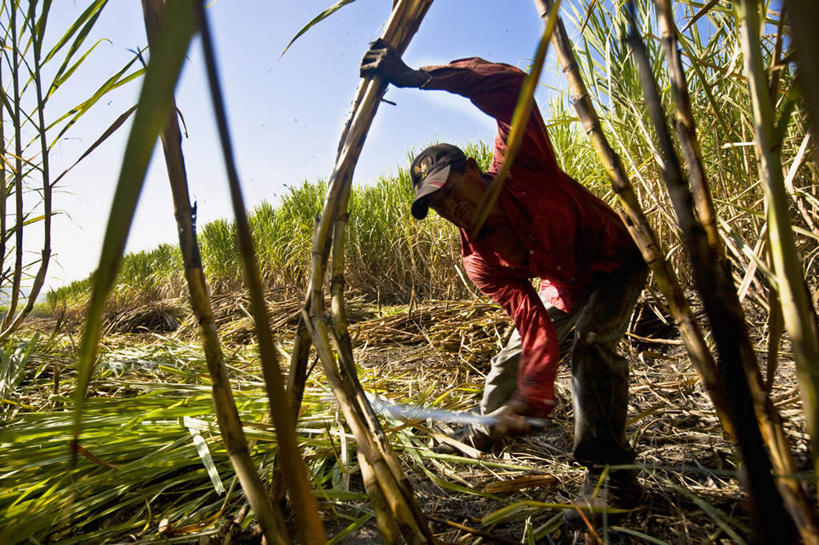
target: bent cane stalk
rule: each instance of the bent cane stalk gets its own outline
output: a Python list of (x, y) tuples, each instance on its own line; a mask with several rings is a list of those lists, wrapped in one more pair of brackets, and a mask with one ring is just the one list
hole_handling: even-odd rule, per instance
[[(212, 385), (213, 404), (219, 429), (229, 457), (264, 535), (268, 543), (287, 544), (289, 540), (283, 516), (271, 500), (260, 477), (255, 469), (232, 393), (210, 301), (206, 279), (203, 271), (195, 229), (195, 213), (190, 204), (187, 178), (181, 144), (181, 136), (175, 106), (173, 102), (166, 126), (161, 135), (161, 139), (172, 193), (185, 274), (189, 289), (191, 305), (198, 324)], [(143, 0), (143, 9), (148, 40), (152, 51), (158, 39), (163, 0)]]
[[(396, 543), (399, 536), (408, 543), (432, 543), (433, 538), (398, 463), (358, 382), (346, 334), (343, 288), (343, 234), (347, 218), (347, 207), (354, 168), (386, 85), (378, 76), (362, 80), (353, 103), (353, 111), (343, 130), (333, 173), (330, 178), (323, 212), (316, 225), (313, 236), (311, 278), (305, 302), (305, 321), (329, 382), (358, 443), (359, 450), (368, 465), (366, 482), (385, 542)], [(402, 54), (433, 0), (399, 0), (395, 5), (382, 39)], [(324, 281), (333, 239), (332, 307), (334, 324), (329, 326), (325, 319)], [(331, 334), (341, 355), (337, 358), (331, 348)]]
[[(607, 140), (574, 56), (571, 44), (562, 21), (558, 20), (552, 40), (563, 72), (567, 79), (576, 111), (585, 131), (608, 175), (613, 189), (623, 206), (622, 219), (641, 252), (643, 258), (653, 273), (655, 281), (664, 296), (692, 363), (698, 373), (719, 417), (723, 427), (729, 435), (733, 436), (733, 427), (722, 391), (713, 356), (706, 345), (702, 333), (691, 312), (674, 271), (665, 259), (663, 252), (637, 198), (628, 176), (619, 157)], [(551, 0), (534, 0), (542, 18), (546, 20), (552, 5)]]
[(268, 312), (265, 302), (250, 227), (246, 213), (234, 158), (211, 33), (202, 0), (196, 0), (196, 12), (201, 33), (209, 86), (228, 178), (246, 284), (251, 302), (251, 310), (259, 343), (259, 352), (271, 417), (274, 424), (281, 454), (280, 459), (285, 470), (285, 477), (294, 506), (295, 515), (298, 522), (297, 531), (308, 544), (322, 544), (326, 542), (326, 536), (318, 509), (318, 504), (308, 480), (306, 467), (300, 453), (295, 432), (295, 422), (291, 415), (291, 408), (284, 390), (284, 382), (277, 359), (277, 352), (270, 328)]
[(779, 467), (788, 467), (789, 450), (777, 440), (784, 438), (778, 414), (772, 405), (763, 386), (742, 310), (729, 268), (710, 244), (704, 229), (695, 216), (692, 196), (687, 185), (667, 127), (657, 87), (642, 38), (638, 32), (634, 7), (631, 1), (628, 6), (629, 26), (627, 42), (633, 54), (649, 116), (654, 127), (663, 161), (662, 173), (682, 231), (682, 238), (692, 265), (695, 283), (710, 321), (720, 359), (719, 369), (726, 396), (731, 402), (732, 418), (735, 428), (738, 449), (745, 464), (744, 475), (750, 495), (752, 512), (758, 517), (757, 532), (763, 542), (773, 539), (773, 528), (777, 528), (780, 537), (788, 543), (797, 527), (807, 542), (815, 542), (816, 538), (812, 512), (798, 482), (790, 475), (786, 474), (775, 480), (771, 474), (773, 464), (763, 445), (768, 444), (773, 458), (781, 458)]

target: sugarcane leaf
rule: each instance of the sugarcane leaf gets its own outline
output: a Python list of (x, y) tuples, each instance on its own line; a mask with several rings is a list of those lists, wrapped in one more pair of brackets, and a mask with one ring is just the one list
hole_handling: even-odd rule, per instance
[(280, 57), (284, 55), (291, 45), (300, 37), (314, 26), (328, 17), (346, 5), (356, 1), (354, 0), (339, 0), (337, 3), (321, 12), (299, 31), (290, 41), (280, 55)]
[[(73, 57), (80, 48), (97, 21), (108, 0), (97, 0), (90, 5), (72, 25), (49, 52), (43, 60), (41, 65), (46, 65), (73, 37), (74, 39), (60, 67), (55, 74), (54, 81), (58, 81)], [(49, 95), (51, 91), (45, 93)]]
[(327, 545), (334, 545), (338, 543), (346, 537), (356, 531), (369, 521), (374, 515), (371, 513), (365, 513), (354, 520), (345, 528), (332, 538), (328, 540)]
[[(101, 39), (96, 42), (72, 65), (65, 70), (60, 76), (55, 78), (49, 91), (49, 95), (56, 91), (63, 83), (68, 80), (71, 76), (82, 64), (87, 58), (96, 48), (100, 43), (105, 42), (112, 43), (107, 39)], [(46, 96), (45, 100), (47, 100)]]
[(46, 127), (46, 131), (50, 130), (66, 119), (71, 118), (69, 122), (63, 127), (49, 145), (49, 149), (55, 145), (56, 143), (69, 129), (77, 121), (95, 104), (104, 96), (108, 93), (140, 77), (145, 73), (145, 69), (141, 68), (123, 78), (123, 74), (140, 58), (138, 53), (119, 71), (108, 79), (93, 95), (64, 114), (59, 117)]
[(668, 543), (659, 539), (653, 537), (641, 532), (632, 529), (619, 526), (612, 526), (609, 528), (613, 531), (625, 533), (639, 538), (649, 543), (652, 543), (656, 545), (668, 545)]
[(88, 149), (70, 166), (59, 175), (51, 184), (53, 186), (57, 184), (65, 175), (90, 154), (109, 137), (120, 128), (136, 109), (136, 106), (130, 108), (118, 117)]
[(713, 7), (719, 3), (719, 0), (710, 0), (707, 4), (700, 9), (691, 19), (682, 30), (682, 33), (686, 31), (691, 27), (702, 17), (706, 15), (710, 12)]
[(100, 332), (103, 306), (114, 284), (122, 259), (122, 255), (150, 158), (160, 131), (164, 125), (173, 103), (173, 92), (191, 40), (197, 28), (194, 6), (192, 0), (178, 0), (167, 4), (160, 37), (150, 59), (128, 140), (105, 234), (99, 264), (95, 276), (80, 345), (73, 436), (75, 445), (81, 430), (86, 391), (95, 363)]
[(745, 545), (747, 542), (725, 521), (726, 514), (712, 505), (683, 487), (672, 485), (672, 488), (683, 494), (696, 504), (737, 544)]

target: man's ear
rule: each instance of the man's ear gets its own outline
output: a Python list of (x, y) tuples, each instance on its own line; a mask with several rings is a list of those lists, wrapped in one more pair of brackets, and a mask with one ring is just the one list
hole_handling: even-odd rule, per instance
[(479, 170), (480, 172), (480, 168), (476, 160), (472, 157), (468, 157), (466, 158), (467, 168), (475, 168)]

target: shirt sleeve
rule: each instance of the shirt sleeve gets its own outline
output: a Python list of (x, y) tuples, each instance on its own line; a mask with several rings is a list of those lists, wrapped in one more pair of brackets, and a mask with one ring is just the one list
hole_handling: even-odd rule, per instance
[(518, 398), (526, 402), (532, 410), (532, 416), (547, 417), (554, 406), (554, 386), (559, 360), (559, 348), (553, 323), (535, 290), (527, 278), (506, 274), (486, 264), (477, 253), (464, 258), (464, 266), (469, 277), (482, 292), (498, 303), (513, 321), (521, 337), (521, 356), (519, 362), (517, 392)]
[[(443, 90), (466, 97), (479, 109), (497, 120), (498, 131), (496, 136), (494, 161), (491, 170), (495, 171), (499, 169), (507, 150), (506, 144), (510, 131), (513, 114), (526, 73), (513, 66), (500, 63), (492, 63), (476, 57), (457, 60), (445, 66), (431, 66), (422, 68), (429, 78), (421, 89)], [(557, 169), (557, 164), (545, 125), (535, 103), (525, 132), (523, 141), (514, 162), (534, 170), (550, 170)]]

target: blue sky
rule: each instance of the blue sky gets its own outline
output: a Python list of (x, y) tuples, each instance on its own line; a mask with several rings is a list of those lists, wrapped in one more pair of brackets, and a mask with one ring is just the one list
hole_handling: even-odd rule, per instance
[[(221, 74), (246, 203), (251, 207), (263, 199), (275, 202), (288, 185), (329, 177), (342, 125), (359, 81), (358, 64), (370, 41), (377, 37), (391, 7), (391, 0), (360, 0), (345, 7), (301, 37), (281, 59), (280, 52), (299, 29), (335, 0), (304, 0), (297, 2), (272, 2), (268, 0), (216, 0), (208, 11), (218, 51)], [(412, 66), (442, 64), (456, 58), (478, 56), (527, 68), (543, 27), (531, 0), (436, 0), (403, 59)], [(356, 170), (355, 183), (365, 184), (405, 163), (407, 151), (435, 140), (462, 143), (493, 138), (495, 123), (461, 98), (444, 93), (392, 88), (386, 96), (398, 106), (382, 104)], [(57, 254), (46, 286), (56, 287), (87, 276), (96, 266), (127, 132), (122, 130), (61, 181), (55, 207), (65, 212), (55, 220), (53, 250)], [(232, 216), (208, 95), (199, 43), (194, 42), (177, 91), (177, 103), (187, 124), (188, 138), (183, 141), (192, 197), (198, 202), (199, 223)], [(55, 96), (54, 113), (86, 96), (131, 56), (130, 50), (146, 44), (139, 1), (111, 0), (96, 28), (93, 39), (106, 38), (60, 98)], [(150, 249), (163, 242), (176, 243), (171, 199), (161, 153), (155, 153), (129, 239), (127, 251)], [(102, 101), (55, 150), (56, 173), (76, 159), (117, 116), (135, 103), (140, 81)], [(84, 2), (57, 1), (49, 24), (57, 31), (82, 10)], [(543, 84), (562, 86), (552, 59), (542, 79)], [(538, 97), (543, 107), (547, 90), (544, 86)]]

